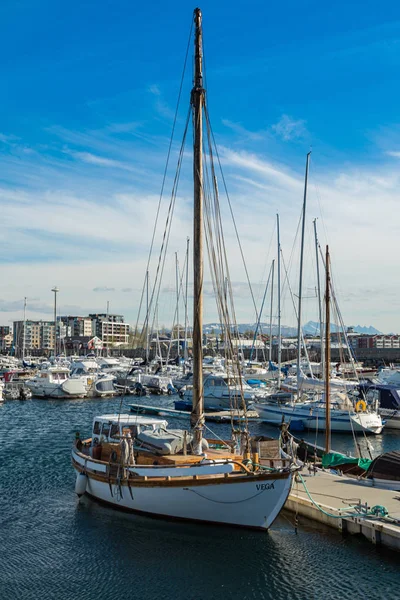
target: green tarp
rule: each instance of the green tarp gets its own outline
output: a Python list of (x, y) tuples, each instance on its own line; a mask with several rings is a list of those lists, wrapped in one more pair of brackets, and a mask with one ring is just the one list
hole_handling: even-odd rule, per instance
[(373, 460), (368, 459), (360, 458), (349, 457), (341, 454), (331, 452), (333, 453), (324, 454), (322, 458), (322, 466), (325, 468), (334, 468), (340, 465), (347, 464), (352, 464), (357, 465), (365, 471), (367, 471), (369, 467)]

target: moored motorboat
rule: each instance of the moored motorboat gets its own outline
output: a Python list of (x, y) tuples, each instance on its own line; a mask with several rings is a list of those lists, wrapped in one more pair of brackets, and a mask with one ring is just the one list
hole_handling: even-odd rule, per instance
[[(205, 377), (203, 382), (204, 404), (205, 410), (215, 411), (222, 410), (231, 410), (233, 407), (244, 408), (251, 402), (255, 400), (254, 390), (246, 382), (243, 378), (226, 375), (209, 374)], [(189, 386), (185, 389), (181, 389), (179, 393), (181, 400), (175, 401), (175, 408), (179, 409), (185, 406), (189, 409), (192, 405), (193, 388)]]
[[(326, 431), (326, 404), (323, 396), (315, 400), (299, 401), (291, 400), (280, 402), (279, 395), (274, 395), (274, 401), (256, 402), (251, 407), (257, 411), (262, 421), (279, 426), (283, 420), (289, 423), (293, 421), (302, 422), (304, 429)], [(356, 410), (349, 398), (343, 393), (331, 394), (330, 403), (330, 428), (332, 432), (343, 433), (364, 432), (368, 434), (380, 434), (384, 426), (381, 418), (376, 411), (369, 409), (365, 403), (358, 405)]]
[(376, 382), (365, 382), (360, 384), (359, 389), (362, 398), (365, 398), (366, 404), (373, 404), (378, 406), (378, 412), (384, 420), (386, 429), (400, 429), (400, 390), (399, 385), (395, 384), (384, 384)]
[(54, 366), (38, 371), (34, 377), (26, 381), (26, 385), (31, 391), (34, 396), (46, 398), (84, 398), (87, 394), (87, 384), (83, 378), (71, 378), (69, 368)]

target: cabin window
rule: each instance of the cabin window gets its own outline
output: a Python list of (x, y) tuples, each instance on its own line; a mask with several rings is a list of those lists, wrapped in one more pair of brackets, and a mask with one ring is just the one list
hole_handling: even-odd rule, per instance
[(110, 432), (110, 438), (115, 438), (119, 436), (119, 425), (117, 424), (112, 424)]
[(367, 402), (373, 402), (379, 400), (379, 390), (373, 389), (369, 389), (365, 395)]
[(110, 430), (111, 423), (109, 422), (107, 423), (103, 423), (102, 430), (102, 435), (108, 437)]
[(95, 435), (99, 435), (100, 434), (101, 426), (101, 422), (95, 422), (94, 425), (93, 432)]

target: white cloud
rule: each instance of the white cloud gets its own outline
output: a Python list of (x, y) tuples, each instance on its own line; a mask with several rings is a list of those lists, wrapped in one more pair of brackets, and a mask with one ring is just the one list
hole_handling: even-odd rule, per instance
[[(113, 132), (100, 133), (58, 132), (70, 152), (66, 156), (64, 147), (58, 156), (44, 152), (19, 158), (5, 156), (2, 162), (3, 180), (13, 177), (13, 184), (4, 184), (0, 191), (2, 226), (0, 233), (0, 277), (5, 283), (0, 310), (8, 319), (21, 317), (24, 296), (37, 299), (28, 304), (29, 318), (38, 318), (52, 307), (51, 289), (55, 283), (60, 287), (60, 303), (78, 314), (105, 310), (102, 294), (114, 290), (111, 310), (126, 315), (128, 321), (135, 323), (158, 201), (162, 170), (161, 152), (140, 152), (141, 145), (117, 144), (117, 153), (113, 147)], [(364, 322), (384, 331), (400, 330), (397, 301), (400, 296), (400, 286), (392, 276), (397, 270), (398, 229), (395, 217), (397, 212), (400, 177), (390, 160), (385, 164), (320, 167), (317, 154), (311, 161), (308, 205), (305, 282), (304, 319), (316, 320), (314, 251), (311, 220), (319, 216), (319, 235), (322, 247), (329, 240), (334, 276), (346, 323)], [(293, 240), (298, 223), (303, 195), (304, 157), (300, 157), (294, 168), (281, 163), (272, 156), (233, 149), (226, 144), (219, 150), (241, 239), (256, 297), (260, 301), (270, 263), (275, 254), (275, 212), (280, 212), (282, 245), (292, 287), (296, 291), (298, 266), (298, 242), (293, 248)], [(183, 260), (187, 236), (192, 237), (192, 207), (191, 184), (184, 170), (177, 200), (162, 288), (171, 289), (159, 302), (159, 323), (170, 324), (175, 308), (175, 275), (174, 252), (178, 251)], [(239, 251), (220, 181), (221, 207), (238, 319), (244, 322), (253, 322), (254, 312)], [(167, 193), (162, 206), (149, 278), (154, 279), (169, 199)], [(290, 296), (287, 290), (282, 318), (290, 325), (295, 321)], [(217, 315), (207, 282), (206, 321), (212, 321)], [(143, 175), (128, 178), (122, 165), (129, 165), (135, 155), (135, 166)], [(209, 271), (206, 267), (205, 281), (210, 282)]]
[(283, 114), (279, 121), (275, 124), (270, 127), (274, 133), (285, 141), (288, 141), (301, 138), (305, 136), (306, 130), (305, 125), (306, 121), (301, 119), (296, 120), (289, 116), (290, 115)]
[(385, 153), (389, 156), (397, 158), (400, 158), (400, 151), (388, 151)]
[(148, 87), (148, 91), (152, 94), (156, 96), (160, 96), (161, 94), (159, 86), (157, 84), (153, 84)]
[(131, 172), (136, 171), (131, 166), (123, 162), (108, 158), (97, 156), (92, 154), (88, 152), (70, 152), (71, 155), (89, 164), (114, 168), (123, 169)]
[(226, 119), (222, 119), (223, 125), (233, 131), (237, 134), (242, 138), (251, 140), (255, 141), (262, 140), (264, 136), (261, 132), (254, 132), (249, 130), (244, 127), (239, 123), (232, 122), (231, 120)]

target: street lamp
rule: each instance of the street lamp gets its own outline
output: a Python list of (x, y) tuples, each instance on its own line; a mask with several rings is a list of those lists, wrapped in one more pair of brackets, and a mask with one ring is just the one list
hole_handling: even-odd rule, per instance
[(57, 294), (59, 290), (57, 286), (54, 286), (51, 291), (54, 292), (54, 355), (56, 358), (57, 352)]

